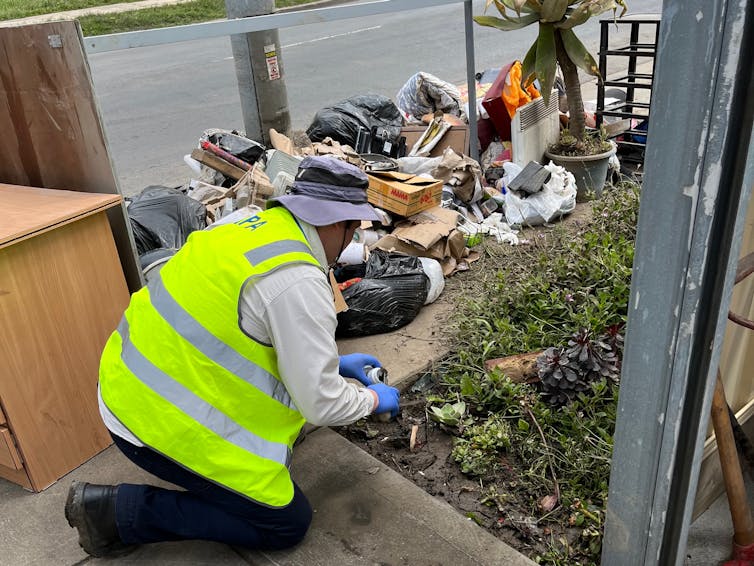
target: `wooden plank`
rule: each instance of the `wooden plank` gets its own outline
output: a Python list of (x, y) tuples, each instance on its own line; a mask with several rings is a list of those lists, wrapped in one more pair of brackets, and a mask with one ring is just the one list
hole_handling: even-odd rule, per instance
[(7, 419), (2, 409), (2, 404), (0, 401), (0, 426), (5, 425), (7, 425)]
[(0, 250), (0, 320), (13, 322), (12, 330), (0, 342), (0, 357), (4, 364), (0, 379), (0, 399), (23, 457), (33, 489), (41, 490), (109, 445), (111, 440), (98, 412), (97, 391), (99, 360), (104, 344), (116, 326), (130, 299), (105, 214), (101, 212), (20, 242)]
[(735, 284), (739, 283), (749, 275), (754, 272), (754, 252), (748, 254), (744, 257), (740, 259), (737, 265), (737, 270), (735, 278)]
[(70, 191), (25, 187), (12, 185), (0, 184), (0, 208), (3, 212), (3, 222), (0, 226), (0, 247), (20, 238), (32, 235), (39, 232), (117, 204), (121, 201), (121, 197), (117, 195), (86, 193)]
[[(120, 195), (120, 191), (115, 177), (78, 22), (73, 20), (0, 28), (0, 132), (0, 182), (18, 185)], [(121, 205), (107, 211), (122, 265), (131, 291), (137, 291), (143, 283), (125, 207)]]
[(12, 435), (7, 427), (0, 426), (0, 466), (4, 466), (16, 470), (23, 470), (23, 462), (16, 448)]
[[(717, 445), (714, 435), (710, 435), (705, 441), (695, 502), (692, 517), (693, 521), (704, 512), (724, 491), (721, 468), (717, 451)], [(744, 430), (750, 438), (754, 435), (754, 400), (750, 400), (743, 408), (736, 412), (736, 417)]]
[(191, 153), (191, 157), (201, 163), (218, 171), (227, 177), (229, 177), (237, 181), (243, 177), (246, 171), (229, 163), (221, 158), (209, 152), (196, 147)]

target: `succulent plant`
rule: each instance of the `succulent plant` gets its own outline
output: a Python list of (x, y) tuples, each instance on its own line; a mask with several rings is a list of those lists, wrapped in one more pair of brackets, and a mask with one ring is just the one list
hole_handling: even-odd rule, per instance
[(445, 403), (442, 407), (432, 406), (431, 409), (430, 417), (443, 424), (450, 426), (458, 426), (466, 412), (466, 403), (462, 401), (453, 404)]
[(559, 348), (551, 347), (538, 357), (537, 362), (538, 372), (542, 388), (542, 396), (552, 404), (559, 406), (565, 404), (572, 399), (577, 391), (582, 391), (586, 389), (586, 384), (581, 378), (579, 368), (568, 356), (565, 348)]
[(580, 392), (586, 391), (592, 382), (602, 379), (618, 382), (620, 372), (620, 356), (622, 348), (622, 337), (616, 332), (608, 333), (593, 341), (589, 330), (583, 329), (571, 336), (566, 347), (550, 347), (537, 358), (537, 365), (543, 397), (551, 404), (561, 406), (569, 402)]
[(570, 119), (570, 132), (578, 142), (583, 143), (585, 136), (584, 108), (578, 72), (578, 68), (593, 76), (600, 77), (596, 61), (575, 34), (573, 28), (611, 9), (617, 16), (617, 8), (622, 8), (621, 16), (627, 11), (626, 0), (486, 0), (486, 9), (494, 4), (502, 18), (484, 15), (473, 17), (478, 24), (506, 31), (516, 30), (536, 23), (539, 29), (537, 38), (523, 60), (523, 82), (528, 86), (536, 77), (541, 82), (543, 99), (547, 105), (555, 78), (557, 65), (561, 68), (568, 100)]
[(612, 351), (615, 352), (619, 359), (618, 364), (618, 369), (620, 369), (620, 358), (622, 358), (624, 341), (622, 333), (623, 325), (612, 325), (607, 329), (605, 333), (599, 340), (608, 346), (609, 346)]

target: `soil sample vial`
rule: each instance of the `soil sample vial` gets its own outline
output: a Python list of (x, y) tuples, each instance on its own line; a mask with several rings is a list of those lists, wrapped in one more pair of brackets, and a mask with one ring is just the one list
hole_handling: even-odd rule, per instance
[(364, 370), (371, 383), (375, 384), (378, 383), (383, 383), (387, 384), (388, 374), (387, 370), (381, 367), (374, 367), (368, 365), (364, 367)]
[[(388, 374), (387, 370), (381, 367), (375, 367), (368, 365), (364, 367), (365, 373), (372, 384), (381, 383), (388, 384)], [(386, 413), (372, 414), (372, 419), (382, 422), (389, 422), (391, 419), (390, 413)]]

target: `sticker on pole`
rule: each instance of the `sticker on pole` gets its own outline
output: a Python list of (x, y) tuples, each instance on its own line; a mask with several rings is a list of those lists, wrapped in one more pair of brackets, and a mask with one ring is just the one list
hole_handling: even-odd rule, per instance
[(264, 48), (269, 80), (277, 80), (281, 78), (280, 70), (275, 45), (271, 44), (264, 47)]

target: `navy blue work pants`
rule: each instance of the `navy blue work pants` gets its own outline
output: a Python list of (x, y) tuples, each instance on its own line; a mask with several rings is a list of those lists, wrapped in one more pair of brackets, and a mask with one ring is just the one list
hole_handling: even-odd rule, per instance
[(186, 491), (172, 490), (146, 485), (120, 484), (116, 502), (116, 523), (121, 540), (127, 544), (139, 544), (163, 541), (188, 540), (207, 540), (256, 549), (280, 549), (293, 546), (303, 539), (311, 522), (312, 511), (308, 501), (298, 486), (294, 484), (294, 499), (285, 508), (271, 508), (261, 505), (206, 480), (146, 447), (138, 447), (113, 434), (116, 444), (125, 455), (139, 467), (163, 480), (183, 487)]

